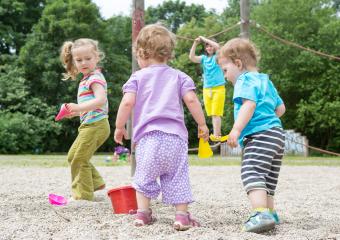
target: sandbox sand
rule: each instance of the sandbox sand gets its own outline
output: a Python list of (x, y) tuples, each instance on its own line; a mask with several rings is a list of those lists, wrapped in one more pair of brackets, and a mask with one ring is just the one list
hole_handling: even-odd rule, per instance
[(70, 202), (66, 206), (60, 207), (50, 205), (48, 201), (48, 194), (53, 193), (70, 197), (70, 174), (68, 168), (21, 168), (7, 167), (0, 169), (0, 239), (133, 239), (279, 239), (340, 239), (340, 168), (334, 167), (296, 167), (284, 166), (281, 173), (276, 198), (276, 206), (282, 222), (276, 229), (265, 234), (244, 233), (240, 231), (243, 221), (249, 216), (249, 204), (241, 184), (239, 167), (190, 167), (190, 173), (194, 196), (197, 201), (190, 206), (190, 211), (201, 222), (202, 227), (180, 232), (173, 230), (172, 225), (174, 218), (174, 209), (170, 206), (163, 205), (160, 200), (153, 201), (152, 206), (157, 221), (153, 225), (137, 228), (132, 225), (132, 215), (121, 215), (113, 214), (110, 200), (107, 196), (107, 191), (111, 188), (131, 184), (130, 167), (99, 167), (98, 169), (106, 180), (107, 189), (96, 192), (95, 202), (81, 201)]

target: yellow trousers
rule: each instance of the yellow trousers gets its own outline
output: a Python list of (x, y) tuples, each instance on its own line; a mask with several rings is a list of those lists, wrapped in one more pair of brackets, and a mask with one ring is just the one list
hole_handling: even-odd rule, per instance
[(203, 91), (203, 97), (205, 108), (208, 117), (209, 116), (223, 116), (224, 110), (225, 98), (226, 90), (224, 85), (221, 86), (220, 86), (209, 88), (204, 88)]
[(96, 122), (89, 124), (81, 124), (78, 130), (78, 135), (68, 152), (68, 161), (71, 167), (72, 191), (72, 195), (74, 199), (81, 199), (88, 200), (92, 201), (94, 196), (94, 191), (101, 187), (101, 186), (105, 184), (104, 180), (94, 166), (90, 161), (91, 158), (96, 151), (106, 140), (110, 134), (110, 128), (109, 123), (107, 118), (106, 118)]

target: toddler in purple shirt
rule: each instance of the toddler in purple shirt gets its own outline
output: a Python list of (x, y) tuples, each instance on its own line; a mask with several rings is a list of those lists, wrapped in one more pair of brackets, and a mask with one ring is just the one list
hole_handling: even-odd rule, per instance
[(175, 206), (176, 210), (174, 226), (175, 230), (186, 230), (193, 226), (199, 226), (198, 222), (192, 218), (188, 211), (188, 204), (193, 201), (189, 179), (188, 160), (188, 132), (184, 123), (183, 101), (188, 108), (198, 126), (198, 136), (208, 140), (209, 134), (201, 105), (194, 91), (195, 87), (193, 80), (184, 73), (167, 65), (168, 60), (172, 58), (175, 45), (174, 35), (164, 27), (158, 24), (153, 24), (144, 27), (140, 32), (135, 43), (135, 54), (141, 70), (134, 72), (123, 87), (124, 95), (117, 114), (114, 138), (116, 142), (122, 144), (123, 136), (126, 136), (125, 125), (132, 110), (134, 110), (133, 123), (133, 133), (132, 140), (136, 145), (136, 170), (133, 185), (136, 190), (138, 209), (135, 218), (135, 226), (142, 226), (153, 222), (152, 212), (150, 208), (150, 200), (156, 198), (161, 192), (163, 202)]

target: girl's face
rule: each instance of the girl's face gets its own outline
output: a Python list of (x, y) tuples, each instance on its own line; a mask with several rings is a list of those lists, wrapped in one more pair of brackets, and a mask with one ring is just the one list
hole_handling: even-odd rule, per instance
[(208, 44), (205, 44), (205, 50), (208, 55), (211, 56), (215, 53), (215, 48), (212, 46)]
[(72, 56), (74, 60), (75, 65), (78, 71), (84, 75), (85, 75), (95, 70), (96, 66), (99, 61), (99, 57), (96, 53), (91, 45), (83, 45), (72, 50)]
[(241, 75), (243, 71), (241, 61), (237, 59), (234, 64), (231, 59), (230, 59), (222, 57), (223, 58), (220, 58), (218, 62), (222, 69), (224, 73), (224, 77), (234, 85), (235, 85), (237, 79), (239, 75)]

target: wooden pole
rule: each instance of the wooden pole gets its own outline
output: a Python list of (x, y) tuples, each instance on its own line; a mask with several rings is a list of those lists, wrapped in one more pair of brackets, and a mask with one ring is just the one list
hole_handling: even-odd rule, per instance
[[(132, 48), (140, 31), (144, 26), (144, 0), (133, 0), (132, 3), (133, 3), (132, 20)], [(134, 176), (136, 166), (135, 155), (135, 151), (132, 140), (131, 141), (131, 146), (130, 144), (131, 154), (131, 176)], [(128, 137), (130, 140), (132, 137), (133, 129), (132, 127), (133, 111), (127, 123), (127, 127)], [(138, 70), (139, 68), (133, 49), (132, 50), (132, 73)]]
[(240, 8), (241, 24), (241, 28), (240, 37), (249, 39), (250, 37), (249, 25), (250, 13), (250, 5), (249, 0), (240, 0)]

